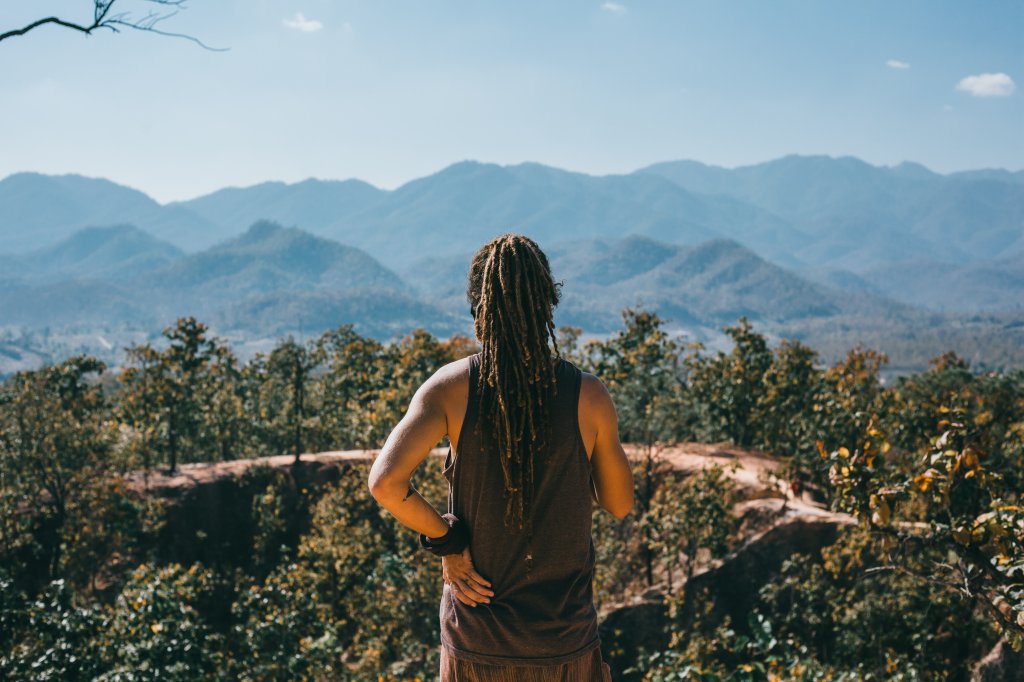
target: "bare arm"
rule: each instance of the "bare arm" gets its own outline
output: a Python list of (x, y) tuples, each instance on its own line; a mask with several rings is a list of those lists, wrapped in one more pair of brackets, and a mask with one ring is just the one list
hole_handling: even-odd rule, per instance
[[(368, 483), (372, 496), (401, 523), (412, 530), (432, 538), (440, 537), (448, 533), (448, 524), (422, 496), (410, 487), (412, 474), (442, 437), (448, 433), (447, 417), (442, 400), (443, 385), (439, 371), (425, 382), (416, 392), (405, 415), (389, 436), (383, 448), (371, 467)], [(462, 553), (442, 557), (443, 575), (457, 599), (470, 606), (489, 602), (494, 593), (490, 588), (490, 583), (476, 572), (468, 546)]]
[(624, 518), (632, 509), (634, 501), (632, 470), (619, 439), (617, 419), (614, 403), (604, 384), (591, 375), (587, 377), (586, 397), (587, 401), (586, 407), (596, 426), (596, 438), (591, 460), (597, 501), (599, 505), (617, 518)]
[(447, 420), (441, 399), (442, 386), (436, 373), (417, 390), (407, 412), (389, 436), (371, 468), (368, 484), (372, 496), (401, 523), (411, 529), (432, 538), (441, 537), (447, 533), (448, 525), (436, 510), (417, 492), (410, 489), (412, 474), (447, 432)]

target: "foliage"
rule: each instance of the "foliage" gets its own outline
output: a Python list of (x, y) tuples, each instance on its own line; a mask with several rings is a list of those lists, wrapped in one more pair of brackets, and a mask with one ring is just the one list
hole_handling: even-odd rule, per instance
[(690, 387), (699, 410), (701, 428), (697, 437), (711, 442), (726, 440), (741, 446), (750, 446), (755, 443), (757, 422), (755, 418), (757, 407), (765, 392), (764, 378), (772, 364), (772, 355), (763, 336), (755, 333), (749, 320), (742, 317), (737, 325), (724, 328), (725, 332), (733, 339), (734, 345), (730, 353), (719, 352), (710, 357), (694, 353), (688, 356), (687, 363), (691, 370)]
[[(217, 339), (208, 338), (208, 327), (193, 317), (184, 317), (162, 331), (169, 344), (165, 350), (159, 351), (147, 344), (126, 349), (128, 365), (122, 372), (120, 380), (129, 394), (136, 393), (126, 403), (130, 410), (126, 416), (127, 423), (140, 431), (147, 465), (151, 464), (148, 451), (159, 452), (171, 472), (175, 471), (181, 457), (185, 456), (191, 461), (207, 461), (225, 453), (223, 440), (217, 448), (211, 448), (211, 439), (203, 437), (204, 427), (212, 420), (217, 426), (208, 429), (217, 433), (230, 432), (230, 411), (238, 405), (220, 395), (224, 381), (232, 381), (234, 360), (229, 349)], [(219, 410), (210, 411), (210, 406), (220, 406)]]
[(724, 556), (731, 547), (739, 523), (732, 513), (735, 485), (721, 466), (710, 466), (690, 475), (671, 470), (662, 474), (649, 511), (641, 521), (641, 526), (648, 528), (649, 548), (659, 560), (666, 574), (668, 595), (672, 595), (676, 584), (673, 579), (676, 571), (680, 569), (686, 581), (690, 579), (699, 565)]
[[(668, 649), (642, 655), (632, 675), (653, 679), (958, 679), (999, 635), (1018, 645), (1024, 625), (1024, 372), (978, 373), (953, 354), (936, 358), (930, 369), (887, 385), (882, 378), (885, 355), (858, 346), (832, 367), (823, 367), (815, 351), (792, 339), (771, 347), (746, 319), (727, 329), (733, 348), (711, 354), (670, 336), (655, 313), (627, 309), (620, 333), (580, 345), (580, 331), (564, 327), (558, 340), (564, 356), (600, 377), (614, 397), (624, 441), (633, 441), (637, 506), (622, 520), (594, 511), (595, 600), (603, 612), (653, 588), (664, 592), (671, 615)], [(440, 573), (436, 560), (418, 551), (414, 536), (378, 507), (367, 491), (365, 466), (353, 463), (335, 484), (311, 483), (300, 471), (251, 466), (239, 481), (237, 558), (185, 565), (157, 562), (153, 544), (163, 513), (150, 497), (136, 494), (122, 473), (192, 461), (379, 446), (407, 407), (415, 389), (439, 367), (476, 350), (464, 336), (441, 341), (420, 330), (386, 346), (342, 326), (305, 345), (288, 338), (243, 364), (197, 320), (185, 317), (164, 331), (167, 348), (129, 348), (130, 365), (114, 378), (97, 359), (79, 355), (55, 366), (16, 374), (0, 386), (0, 674), (15, 679), (398, 679), (433, 678), (436, 672)], [(859, 520), (862, 525), (816, 556), (795, 555), (763, 584), (750, 619), (731, 621), (716, 606), (715, 595), (688, 591), (689, 579), (731, 552), (737, 537), (730, 472), (716, 467), (683, 475), (666, 465), (665, 448), (694, 437), (762, 449), (780, 459), (779, 475)], [(415, 485), (440, 509), (447, 494), (438, 459), (430, 458)]]
[[(677, 344), (663, 329), (664, 321), (655, 313), (628, 308), (623, 311), (624, 330), (605, 341), (590, 341), (581, 351), (582, 368), (599, 376), (606, 385), (616, 405), (621, 440), (639, 445), (643, 448), (643, 467), (634, 470), (636, 517), (643, 518), (649, 513), (655, 489), (660, 448), (679, 439), (682, 429), (680, 416), (684, 413), (685, 397)], [(654, 569), (650, 528), (642, 523), (639, 527), (643, 537), (639, 545), (648, 586), (654, 583)], [(562, 329), (562, 338), (568, 342), (570, 351), (575, 348), (575, 332), (571, 329)]]
[[(992, 445), (988, 419), (972, 418), (965, 410), (943, 408), (948, 417), (939, 421), (942, 432), (927, 449), (900, 457), (872, 421), (860, 445), (852, 450), (844, 447), (830, 453), (821, 449), (837, 493), (834, 505), (857, 516), (865, 525), (886, 537), (889, 547), (885, 568), (946, 589), (971, 599), (983, 609), (1017, 650), (1024, 644), (1024, 509), (1019, 488), (1007, 486), (1002, 472), (987, 465), (1006, 458), (988, 458)], [(1014, 453), (1012, 458), (1020, 463), (1024, 448), (1024, 429), (1014, 430), (1000, 448)]]
[[(104, 371), (105, 364), (85, 356), (75, 356), (60, 364), (33, 372), (20, 372), (0, 387), (0, 503), (6, 519), (1, 526), (0, 547), (21, 557), (19, 583), (39, 585), (62, 575), (83, 582), (97, 569), (93, 561), (106, 555), (126, 538), (120, 535), (134, 511), (117, 490), (119, 484), (107, 478), (118, 426), (109, 418), (109, 406), (101, 388), (87, 380), (88, 375)], [(137, 535), (139, 528), (127, 535)]]

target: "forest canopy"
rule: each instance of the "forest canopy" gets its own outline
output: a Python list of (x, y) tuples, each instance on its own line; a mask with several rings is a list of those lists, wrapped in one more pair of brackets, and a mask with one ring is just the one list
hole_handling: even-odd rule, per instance
[[(303, 453), (378, 448), (405, 410), (415, 389), (439, 367), (476, 351), (473, 341), (458, 335), (443, 341), (420, 329), (389, 345), (361, 336), (347, 324), (303, 343), (289, 337), (244, 364), (199, 320), (184, 317), (165, 329), (161, 344), (128, 347), (126, 365), (116, 374), (95, 358), (80, 356), (11, 377), (0, 386), (0, 669), (7, 679), (133, 679), (143, 668), (166, 679), (317, 679), (334, 673), (360, 679), (428, 679), (437, 671), (439, 566), (417, 550), (413, 535), (381, 512), (366, 490), (366, 461), (353, 461), (329, 481), (302, 475)], [(1024, 371), (977, 373), (954, 354), (935, 358), (928, 370), (883, 385), (884, 354), (858, 346), (836, 364), (824, 367), (813, 349), (792, 340), (773, 346), (744, 318), (725, 330), (734, 345), (716, 353), (665, 332), (662, 318), (649, 311), (626, 309), (621, 329), (606, 339), (581, 343), (579, 329), (560, 329), (562, 355), (603, 380), (616, 400), (622, 435), (634, 454), (637, 508), (621, 521), (595, 510), (596, 600), (606, 621), (601, 634), (606, 656), (622, 679), (967, 679), (972, 666), (1002, 638), (1019, 649), (1024, 628), (1024, 507), (1020, 498), (1024, 443)], [(230, 544), (196, 534), (187, 553), (168, 541), (166, 501), (139, 485), (141, 471), (163, 476), (194, 462), (225, 462), (288, 454), (296, 464), (289, 470), (254, 461), (230, 485)], [(755, 587), (747, 619), (737, 620), (708, 578), (750, 544), (752, 524), (774, 529), (797, 502), (843, 520), (834, 540), (811, 552), (794, 552)], [(742, 503), (728, 462), (687, 473), (668, 465), (664, 452), (686, 442), (717, 443), (760, 454), (775, 464), (765, 475), (765, 488), (783, 491), (767, 520), (736, 513)], [(663, 629), (639, 644), (613, 622), (642, 594)], [(417, 487), (440, 508), (447, 493), (433, 457), (417, 475)]]

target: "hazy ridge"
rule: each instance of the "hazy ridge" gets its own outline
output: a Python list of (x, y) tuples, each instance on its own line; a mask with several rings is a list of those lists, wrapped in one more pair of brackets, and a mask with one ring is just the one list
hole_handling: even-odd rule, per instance
[(465, 301), (465, 277), (472, 250), (497, 233), (512, 230), (532, 235), (549, 252), (555, 277), (566, 282), (558, 321), (600, 334), (617, 328), (624, 305), (645, 305), (694, 337), (707, 339), (743, 314), (761, 324), (771, 336), (796, 336), (828, 346), (870, 341), (883, 346), (957, 344), (994, 363), (1012, 363), (1024, 301), (1024, 174), (994, 169), (939, 175), (915, 164), (877, 168), (852, 157), (792, 157), (730, 170), (687, 161), (656, 164), (632, 174), (596, 177), (529, 163), (507, 167), (466, 161), (388, 192), (359, 181), (270, 182), (247, 188), (228, 188), (185, 202), (161, 205), (140, 192), (105, 180), (24, 173), (0, 181), (0, 314), (6, 325), (158, 328), (182, 313), (199, 315), (219, 329), (246, 335), (274, 335), (297, 329), (316, 330), (352, 321), (365, 333), (385, 338), (421, 325), (439, 334), (472, 333)]

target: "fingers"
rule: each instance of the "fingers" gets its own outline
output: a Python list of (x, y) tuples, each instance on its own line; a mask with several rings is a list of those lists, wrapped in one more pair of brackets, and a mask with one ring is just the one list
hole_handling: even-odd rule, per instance
[(449, 584), (452, 594), (461, 602), (471, 607), (475, 607), (478, 602), (469, 595), (462, 586), (461, 581), (453, 580)]
[(491, 586), (490, 582), (484, 578), (475, 571), (475, 568), (469, 548), (467, 546), (461, 554), (466, 562), (466, 567), (468, 575), (479, 584), (487, 587)]
[(460, 582), (460, 587), (467, 596), (478, 603), (489, 603), (490, 599), (489, 590), (475, 584), (472, 580), (465, 579)]
[(475, 571), (470, 571), (464, 580), (468, 586), (479, 594), (489, 597), (493, 596), (494, 592), (490, 589)]
[[(468, 577), (474, 581), (478, 584), (484, 587), (491, 587), (490, 582), (485, 579), (475, 571), (475, 569), (471, 564), (468, 571)], [(493, 592), (490, 593), (493, 595)]]
[(452, 592), (461, 602), (474, 607), (481, 603), (489, 603), (490, 599), (487, 595), (481, 592), (468, 581), (464, 580), (454, 580), (449, 584)]
[(467, 548), (457, 559), (447, 557), (443, 557), (442, 565), (443, 571), (447, 571), (448, 575), (462, 579), (471, 579), (477, 584), (483, 587), (491, 588), (491, 583), (476, 571)]

